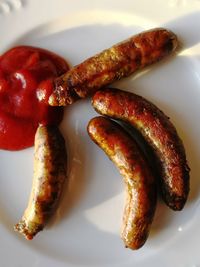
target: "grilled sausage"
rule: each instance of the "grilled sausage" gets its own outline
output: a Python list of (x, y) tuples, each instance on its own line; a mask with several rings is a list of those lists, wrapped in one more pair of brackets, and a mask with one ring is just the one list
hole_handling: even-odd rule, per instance
[(158, 28), (140, 33), (121, 43), (117, 44), (110, 48), (86, 60), (82, 63), (69, 70), (69, 71), (56, 79), (54, 86), (54, 91), (49, 99), (49, 104), (55, 106), (64, 106), (72, 103), (80, 98), (84, 98), (92, 94), (100, 88), (124, 77), (126, 77), (138, 70), (158, 61), (170, 54), (176, 49), (178, 43), (176, 35), (170, 31), (162, 28)]
[(99, 147), (103, 149), (110, 159), (115, 163), (124, 179), (126, 186), (126, 192), (127, 198), (124, 212), (121, 236), (124, 242), (126, 247), (133, 249), (139, 249), (145, 242), (148, 236), (155, 210), (157, 197), (155, 180), (142, 153), (133, 139), (127, 134), (123, 128), (116, 123), (104, 117), (96, 117), (91, 120), (88, 125), (88, 133), (91, 138)]
[(43, 229), (52, 214), (57, 206), (62, 190), (64, 181), (66, 180), (66, 172), (65, 168), (66, 164), (66, 158), (65, 143), (63, 138), (57, 126), (39, 126), (36, 133), (35, 140), (34, 163), (34, 170), (33, 183), (28, 205), (21, 220), (14, 228), (17, 231), (23, 234), (29, 240), (33, 238), (37, 233)]
[(153, 104), (142, 97), (135, 94), (115, 89), (108, 88), (104, 90), (96, 92), (96, 93), (93, 97), (92, 104), (96, 111), (101, 114), (130, 123), (133, 126), (140, 131), (143, 136), (153, 149), (158, 159), (158, 165), (160, 170), (161, 186), (163, 198), (167, 205), (174, 210), (181, 210), (184, 206), (188, 196), (189, 190), (189, 168), (187, 164), (185, 152), (183, 144), (177, 133), (176, 129), (167, 116)]

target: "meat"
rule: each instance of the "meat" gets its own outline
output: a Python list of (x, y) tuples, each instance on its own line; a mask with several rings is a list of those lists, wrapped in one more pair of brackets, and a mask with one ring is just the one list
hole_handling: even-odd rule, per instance
[(143, 32), (132, 37), (88, 59), (76, 66), (72, 68), (66, 73), (54, 80), (54, 90), (49, 99), (49, 104), (53, 106), (63, 106), (68, 105), (81, 98), (84, 98), (91, 95), (101, 88), (113, 82), (130, 75), (136, 71), (142, 69), (151, 64), (159, 61), (171, 53), (177, 48), (178, 44), (177, 38), (175, 34), (163, 28), (158, 28)]
[(125, 130), (115, 122), (103, 117), (96, 117), (91, 120), (88, 125), (88, 133), (91, 138), (107, 155), (115, 164), (123, 177), (126, 187), (126, 203), (124, 211), (122, 231), (121, 235), (126, 247), (133, 249), (139, 249), (145, 242), (149, 233), (155, 210), (157, 197), (155, 179), (148, 165), (148, 164), (138, 146)]
[(152, 148), (156, 156), (160, 175), (160, 181), (163, 198), (167, 205), (174, 210), (181, 210), (184, 206), (188, 196), (189, 190), (189, 169), (186, 158), (184, 146), (174, 126), (167, 116), (157, 107), (152, 103), (142, 97), (135, 94), (111, 88), (96, 92), (96, 93), (93, 97), (92, 104), (96, 111), (102, 115), (105, 115), (111, 118), (121, 120), (127, 122), (137, 129)]
[(28, 205), (20, 222), (14, 227), (16, 231), (20, 232), (29, 240), (33, 238), (38, 232), (42, 230), (47, 223), (52, 214), (54, 213), (61, 195), (64, 183), (66, 179), (66, 157), (65, 142), (57, 126), (53, 125), (46, 126), (39, 126), (36, 133), (35, 138), (34, 167), (33, 183)]

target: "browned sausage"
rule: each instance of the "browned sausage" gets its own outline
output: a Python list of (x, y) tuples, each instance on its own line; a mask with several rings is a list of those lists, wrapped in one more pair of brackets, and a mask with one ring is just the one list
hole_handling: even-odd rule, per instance
[(82, 63), (69, 70), (68, 72), (55, 80), (54, 92), (49, 99), (49, 104), (55, 106), (64, 106), (72, 103), (78, 99), (86, 97), (92, 94), (100, 88), (124, 77), (126, 77), (138, 70), (158, 61), (168, 55), (176, 49), (178, 43), (176, 35), (170, 31), (162, 28), (157, 28), (136, 35), (125, 41), (115, 45), (112, 47), (86, 60)]
[(124, 179), (126, 186), (126, 193), (127, 197), (123, 220), (123, 224), (121, 236), (126, 246), (132, 249), (138, 249), (144, 244), (148, 236), (155, 210), (157, 197), (156, 194), (156, 187), (155, 180), (145, 159), (142, 153), (135, 142), (123, 129), (123, 128), (116, 123), (104, 117), (96, 117), (91, 120), (88, 125), (88, 133), (92, 140), (100, 147), (101, 147), (108, 156), (116, 165)]
[(115, 89), (108, 88), (104, 90), (96, 92), (96, 93), (93, 97), (92, 104), (96, 111), (103, 115), (105, 115), (115, 119), (119, 119), (127, 122), (137, 128), (156, 153), (159, 163), (161, 182), (163, 197), (167, 205), (174, 210), (181, 210), (186, 202), (189, 191), (189, 168), (187, 164), (185, 152), (183, 144), (177, 133), (176, 129), (167, 116), (153, 104), (142, 97), (135, 94)]
[(15, 230), (23, 234), (29, 240), (33, 238), (37, 233), (43, 229), (51, 215), (55, 212), (55, 208), (57, 207), (66, 177), (66, 159), (65, 142), (57, 126), (51, 125), (53, 126), (39, 126), (36, 133), (35, 140), (34, 165), (34, 170), (33, 183), (28, 205), (20, 222), (15, 226)]

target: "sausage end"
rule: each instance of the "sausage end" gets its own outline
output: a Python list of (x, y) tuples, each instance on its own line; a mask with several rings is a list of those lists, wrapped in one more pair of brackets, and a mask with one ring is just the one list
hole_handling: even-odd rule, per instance
[(39, 224), (33, 222), (28, 224), (27, 225), (26, 220), (22, 219), (21, 221), (14, 226), (14, 230), (20, 233), (28, 240), (32, 240), (35, 235), (40, 231), (43, 230), (43, 226)]

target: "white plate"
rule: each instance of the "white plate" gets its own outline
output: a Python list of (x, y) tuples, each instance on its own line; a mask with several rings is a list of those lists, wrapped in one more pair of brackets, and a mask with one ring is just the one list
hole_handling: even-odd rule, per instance
[(200, 215), (200, 181), (199, 177), (200, 169), (200, 144), (199, 140), (200, 132), (199, 116), (200, 108), (200, 0), (182, 0), (139, 1), (127, 0), (119, 1), (109, 0), (94, 1), (38, 0), (12, 0), (0, 1), (0, 52), (2, 53), (10, 47), (19, 44), (27, 44), (47, 48), (65, 57), (73, 66), (86, 58), (142, 30), (157, 26), (164, 26), (169, 28), (177, 34), (182, 43), (183, 48), (180, 54), (151, 67), (150, 71), (141, 76), (133, 76), (116, 84), (119, 88), (135, 92), (156, 103), (164, 112), (170, 116), (184, 142), (191, 170), (191, 190), (189, 200), (183, 212), (171, 212), (165, 205), (159, 203), (150, 236), (144, 247), (138, 251), (133, 251), (125, 249), (119, 236), (124, 200), (124, 189), (122, 180), (115, 167), (105, 156), (89, 139), (86, 132), (88, 120), (96, 115), (90, 105), (89, 100), (82, 100), (67, 108), (61, 128), (66, 139), (70, 160), (69, 174), (70, 186), (62, 200), (58, 212), (48, 227), (31, 241), (27, 241), (13, 231), (13, 225), (20, 219), (27, 202), (32, 180), (33, 148), (18, 152), (12, 152), (0, 151), (0, 262), (2, 267), (30, 267), (109, 266), (124, 267), (128, 266), (147, 267), (200, 267), (200, 229), (199, 225)]

